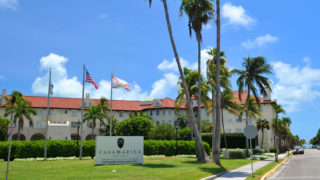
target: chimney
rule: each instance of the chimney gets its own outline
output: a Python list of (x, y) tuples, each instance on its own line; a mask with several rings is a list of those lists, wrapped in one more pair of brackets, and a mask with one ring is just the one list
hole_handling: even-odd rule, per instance
[(7, 89), (2, 89), (2, 95), (0, 99), (0, 105), (6, 103), (7, 101), (7, 97), (6, 99), (7, 95)]
[(90, 102), (90, 94), (88, 93), (86, 93), (86, 97), (84, 103), (85, 101), (85, 107), (89, 107), (91, 105)]
[(263, 96), (263, 101), (271, 101), (271, 93), (269, 89), (266, 89), (266, 95)]

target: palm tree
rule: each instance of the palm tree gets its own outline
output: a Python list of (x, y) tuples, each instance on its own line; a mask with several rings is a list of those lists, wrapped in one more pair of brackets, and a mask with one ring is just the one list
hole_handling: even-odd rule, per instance
[[(221, 130), (221, 128), (220, 121), (217, 121), (217, 112), (216, 114), (217, 111), (220, 118), (221, 101), (220, 94), (219, 97), (219, 101), (218, 103), (214, 103), (218, 101), (217, 100), (216, 94), (221, 92), (220, 91), (220, 85), (224, 88), (225, 89), (230, 89), (231, 87), (231, 83), (229, 78), (231, 74), (227, 66), (226, 67), (227, 62), (224, 51), (219, 51), (219, 57), (220, 61), (218, 66), (218, 59), (217, 52), (218, 54), (218, 49), (210, 49), (207, 53), (213, 57), (207, 61), (207, 77), (210, 84), (212, 88), (211, 87), (212, 93), (212, 117), (214, 129), (213, 133), (212, 144), (213, 150), (212, 152), (213, 160), (216, 164), (220, 164), (220, 155), (219, 157), (220, 152)], [(218, 74), (219, 78), (217, 78), (217, 71), (219, 71), (219, 76)], [(217, 106), (219, 107), (218, 110), (216, 110)], [(220, 84), (220, 80), (221, 79), (222, 80)], [(217, 89), (218, 85), (219, 83), (219, 89), (218, 87)], [(219, 68), (216, 67), (221, 67)], [(216, 96), (216, 101), (215, 98)]]
[[(36, 111), (31, 107), (31, 102), (28, 101), (24, 99), (24, 97), (20, 95), (17, 95), (15, 98), (15, 103), (13, 106), (12, 104), (7, 107), (5, 111), (5, 116), (7, 116), (10, 114), (14, 114), (13, 119), (14, 117), (14, 123), (16, 123), (17, 119), (19, 120), (18, 123), (18, 140), (20, 140), (20, 131), (23, 127), (24, 117), (28, 119), (29, 120), (29, 124), (32, 125), (32, 120), (31, 115), (36, 115)], [(13, 101), (9, 102), (12, 103), (12, 102)]]
[[(180, 7), (180, 13), (181, 17), (184, 11), (187, 15), (189, 19), (188, 28), (189, 26), (189, 31), (190, 37), (192, 34), (192, 30), (195, 32), (198, 46), (198, 85), (201, 85), (202, 77), (201, 76), (201, 49), (202, 35), (201, 33), (203, 24), (207, 24), (213, 16), (213, 12), (214, 12), (213, 6), (210, 0), (182, 0), (182, 3)], [(198, 89), (198, 116), (197, 118), (198, 130), (201, 131), (201, 86)]]
[[(241, 99), (241, 95), (245, 86), (246, 86), (247, 90), (247, 95), (246, 104), (247, 106), (246, 111), (247, 109), (246, 116), (246, 125), (248, 125), (248, 119), (249, 117), (248, 110), (250, 95), (251, 91), (252, 92), (257, 103), (260, 104), (258, 96), (257, 88), (254, 86), (257, 85), (259, 90), (262, 95), (267, 95), (267, 91), (271, 91), (270, 80), (262, 75), (267, 74), (271, 74), (271, 67), (270, 65), (265, 63), (265, 58), (261, 56), (253, 58), (252, 58), (249, 57), (244, 59), (244, 61), (242, 65), (244, 66), (245, 70), (236, 69), (232, 70), (232, 72), (239, 75), (239, 78), (237, 79), (237, 83), (239, 90), (239, 92), (238, 90), (240, 101)], [(246, 147), (248, 153), (248, 142), (246, 139)]]
[(100, 108), (100, 110), (102, 114), (101, 119), (99, 119), (100, 133), (101, 135), (101, 125), (105, 125), (104, 118), (108, 117), (109, 104), (108, 100), (104, 97), (101, 97), (98, 103), (98, 104)]
[(100, 105), (99, 103), (96, 107), (93, 103), (87, 110), (87, 111), (84, 115), (84, 122), (87, 122), (88, 126), (89, 125), (91, 121), (92, 134), (91, 132), (91, 139), (94, 139), (94, 129), (96, 126), (96, 120), (104, 119), (103, 118), (103, 114), (102, 114)]
[(256, 121), (256, 125), (257, 129), (262, 131), (262, 136), (261, 145), (261, 149), (263, 149), (264, 133), (264, 129), (270, 130), (268, 129), (270, 129), (270, 125), (268, 120), (264, 119), (259, 119)]
[(278, 145), (277, 141), (278, 135), (278, 121), (277, 123), (279, 115), (279, 114), (284, 113), (285, 113), (285, 111), (279, 103), (279, 105), (277, 104), (272, 104), (273, 107), (276, 113), (275, 124), (275, 137), (276, 137), (274, 141), (274, 145), (276, 150), (275, 155), (275, 162), (278, 162)]
[(237, 114), (237, 110), (238, 106), (234, 100), (233, 91), (230, 89), (224, 89), (221, 95), (221, 109), (222, 113), (221, 114), (222, 124), (224, 136), (225, 147), (228, 148), (226, 136), (225, 130), (224, 123), (223, 109), (225, 109), (235, 115)]
[[(170, 40), (174, 54), (178, 68), (180, 76), (184, 89), (186, 98), (187, 106), (190, 110), (191, 123), (192, 123), (195, 128), (196, 126), (196, 125), (194, 113), (192, 107), (191, 100), (184, 75), (177, 50), (173, 36), (170, 20), (168, 10), (167, 4), (166, 0), (162, 0), (163, 6), (164, 8), (167, 25)], [(197, 128), (197, 130), (195, 132), (195, 136), (197, 152), (197, 161), (201, 162), (205, 162), (205, 163), (209, 161), (209, 158), (204, 149), (201, 140), (201, 135)], [(149, 6), (151, 7), (152, 0), (149, 0)]]
[[(248, 116), (252, 119), (256, 119), (258, 117), (262, 116), (261, 111), (258, 104), (257, 104), (255, 99), (252, 97), (250, 97), (248, 105)], [(239, 105), (238, 106), (238, 117), (241, 122), (243, 120), (243, 116), (247, 111), (247, 104), (241, 104)]]

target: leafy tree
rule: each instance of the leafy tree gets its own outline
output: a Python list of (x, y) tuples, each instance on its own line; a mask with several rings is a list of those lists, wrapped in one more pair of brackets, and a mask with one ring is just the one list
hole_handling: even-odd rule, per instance
[(188, 123), (185, 117), (185, 115), (181, 114), (180, 113), (177, 119), (178, 126), (180, 129), (185, 128), (186, 128)]
[(256, 121), (256, 125), (257, 129), (262, 131), (262, 136), (261, 145), (261, 149), (263, 149), (264, 135), (264, 131), (265, 129), (269, 130), (270, 129), (270, 125), (268, 120), (264, 119), (259, 119)]
[(7, 130), (8, 132), (8, 126), (10, 122), (9, 119), (6, 118), (0, 115), (0, 141), (6, 141), (8, 137)]
[[(118, 124), (119, 121), (118, 121), (117, 117), (113, 115), (112, 118), (112, 134), (117, 134), (116, 132), (116, 128)], [(107, 121), (108, 123), (106, 125), (106, 135), (110, 135), (110, 118), (111, 117), (107, 116)]]
[(136, 116), (131, 118), (130, 118), (120, 122), (117, 126), (116, 129), (116, 134), (122, 136), (142, 136), (147, 137), (150, 131), (153, 126), (153, 122), (149, 118)]
[[(18, 124), (18, 140), (20, 140), (20, 132), (23, 127), (24, 118), (28, 119), (29, 120), (29, 124), (32, 125), (32, 120), (31, 115), (36, 115), (36, 111), (31, 107), (31, 102), (28, 101), (24, 99), (24, 98), (21, 93), (20, 95), (16, 95), (14, 100), (13, 101), (13, 97), (8, 101), (11, 101), (9, 105), (7, 107), (5, 111), (5, 116), (13, 115), (14, 122), (16, 125), (16, 121), (19, 120), (17, 124)], [(15, 101), (15, 103), (14, 104), (10, 104), (14, 101)], [(18, 92), (17, 94), (19, 94)]]
[(93, 103), (87, 110), (85, 114), (84, 115), (84, 122), (87, 122), (88, 126), (91, 122), (91, 127), (92, 131), (91, 135), (91, 139), (94, 139), (94, 129), (96, 126), (96, 120), (100, 120), (103, 119), (103, 114), (101, 110), (101, 106), (99, 103), (96, 107)]
[[(187, 87), (186, 80), (184, 76), (178, 53), (175, 42), (173, 36), (170, 20), (168, 10), (167, 4), (166, 0), (162, 0), (163, 6), (164, 8), (168, 31), (170, 39), (170, 40), (174, 54), (178, 68), (180, 76), (183, 86), (185, 94), (188, 109), (190, 109), (190, 117), (191, 123), (193, 127), (196, 127), (196, 123), (194, 113), (192, 107), (190, 95)], [(194, 131), (196, 144), (197, 154), (197, 161), (200, 162), (208, 162), (208, 158), (204, 149), (201, 139), (201, 135), (197, 128), (195, 128), (196, 130)], [(152, 0), (149, 0), (149, 6), (151, 7)]]
[[(244, 69), (245, 70), (237, 69), (232, 70), (232, 72), (239, 75), (239, 76), (237, 80), (237, 84), (239, 89), (239, 97), (241, 101), (241, 95), (245, 87), (247, 89), (247, 93), (246, 104), (247, 105), (246, 112), (246, 125), (248, 125), (248, 121), (249, 115), (248, 110), (250, 95), (251, 91), (252, 92), (257, 103), (259, 104), (258, 91), (259, 88), (261, 94), (263, 95), (267, 95), (267, 91), (271, 91), (271, 88), (269, 79), (264, 76), (264, 74), (271, 74), (271, 66), (265, 62), (265, 58), (261, 56), (253, 58), (248, 57), (244, 59), (243, 65)], [(246, 141), (246, 147), (248, 153), (248, 141)], [(258, 89), (257, 88), (256, 86), (258, 86)]]

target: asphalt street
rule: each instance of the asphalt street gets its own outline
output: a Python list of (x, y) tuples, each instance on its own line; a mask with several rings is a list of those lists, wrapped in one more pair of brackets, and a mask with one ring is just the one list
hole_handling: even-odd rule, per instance
[(286, 162), (274, 175), (267, 179), (270, 180), (288, 180), (286, 179), (295, 180), (302, 180), (315, 179), (320, 180), (320, 150), (314, 149), (305, 149), (305, 154), (297, 155), (295, 155)]

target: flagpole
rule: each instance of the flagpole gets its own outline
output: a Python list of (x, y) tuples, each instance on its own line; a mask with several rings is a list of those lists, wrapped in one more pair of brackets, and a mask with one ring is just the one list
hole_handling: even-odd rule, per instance
[(46, 121), (46, 125), (45, 140), (45, 145), (44, 156), (44, 160), (46, 160), (47, 156), (47, 147), (48, 131), (48, 123), (49, 119), (50, 107), (50, 96), (51, 90), (50, 92), (51, 88), (50, 90), (51, 86), (51, 68), (49, 68), (49, 80), (48, 95), (47, 108)]
[(113, 82), (113, 78), (112, 80), (113, 76), (113, 71), (111, 74), (111, 94), (110, 109), (110, 136), (112, 136), (112, 96)]
[(81, 137), (80, 144), (80, 154), (79, 156), (81, 161), (82, 159), (82, 150), (83, 134), (83, 122), (84, 106), (84, 97), (85, 81), (85, 64), (83, 64), (83, 81), (82, 96), (81, 111), (81, 122), (80, 139)]

